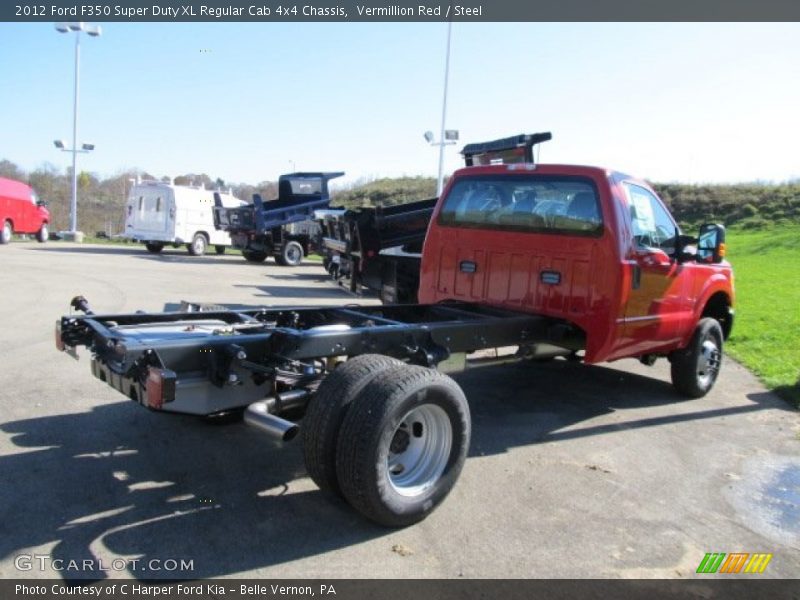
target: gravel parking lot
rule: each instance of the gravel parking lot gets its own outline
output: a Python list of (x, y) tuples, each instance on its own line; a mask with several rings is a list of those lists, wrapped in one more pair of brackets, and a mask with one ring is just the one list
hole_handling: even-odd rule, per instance
[[(191, 257), (182, 249), (151, 256), (140, 247), (18, 242), (0, 248), (3, 276), (0, 327), (0, 396), (0, 577), (258, 577), (511, 577), (699, 577), (694, 572), (706, 552), (766, 552), (774, 555), (762, 577), (796, 577), (800, 571), (800, 433), (797, 412), (763, 388), (745, 369), (727, 359), (715, 390), (703, 400), (685, 401), (673, 393), (665, 360), (650, 369), (634, 361), (590, 367), (565, 362), (484, 368), (455, 377), (470, 398), (474, 432), (467, 465), (453, 493), (428, 520), (404, 530), (387, 530), (364, 521), (344, 503), (329, 500), (306, 477), (299, 442), (280, 447), (240, 423), (215, 427), (195, 418), (147, 412), (91, 376), (85, 350), (79, 363), (54, 350), (54, 324), (75, 294), (86, 295), (97, 312), (158, 311), (168, 302), (190, 301), (268, 305), (353, 303), (355, 299), (326, 282), (321, 265), (308, 262), (296, 269), (248, 264), (238, 255)], [(91, 567), (77, 572), (53, 571), (48, 558), (90, 563)], [(170, 561), (191, 563), (191, 568), (172, 570)]]

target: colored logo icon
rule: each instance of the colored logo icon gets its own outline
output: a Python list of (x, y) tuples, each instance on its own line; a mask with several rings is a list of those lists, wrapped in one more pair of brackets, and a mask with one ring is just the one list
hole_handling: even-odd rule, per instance
[(705, 574), (712, 574), (716, 573), (725, 574), (738, 574), (742, 573), (757, 574), (763, 573), (774, 555), (770, 553), (706, 553), (704, 557), (697, 568), (696, 573)]

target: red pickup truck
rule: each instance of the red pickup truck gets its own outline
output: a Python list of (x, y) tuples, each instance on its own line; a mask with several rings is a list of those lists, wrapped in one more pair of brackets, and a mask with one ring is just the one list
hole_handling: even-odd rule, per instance
[(9, 244), (14, 233), (35, 234), (38, 242), (46, 242), (49, 236), (48, 229), (50, 215), (43, 201), (39, 200), (31, 187), (22, 182), (0, 177), (0, 244)]
[(720, 371), (723, 344), (733, 327), (733, 272), (725, 260), (724, 227), (712, 224), (701, 226), (698, 238), (683, 235), (667, 209), (646, 183), (618, 172), (592, 167), (534, 164), (532, 146), (551, 137), (537, 133), (466, 146), (467, 167), (455, 172), (433, 211), (422, 253), (418, 304), (235, 309), (186, 305), (179, 313), (95, 315), (81, 296), (71, 304), (86, 314), (62, 317), (56, 324), (56, 346), (63, 351), (83, 344), (93, 350), (92, 374), (129, 398), (153, 410), (211, 416), (243, 414), (245, 421), (277, 439), (288, 441), (298, 433), (299, 425), (283, 417), (302, 417), (303, 447), (308, 474), (322, 489), (341, 495), (366, 517), (388, 526), (404, 526), (423, 519), (452, 490), (466, 458), (471, 428), (469, 405), (458, 384), (444, 373), (505, 360), (540, 360), (561, 356), (590, 363), (634, 357), (649, 365), (661, 356), (670, 359), (674, 385), (682, 394), (697, 398), (710, 391)]

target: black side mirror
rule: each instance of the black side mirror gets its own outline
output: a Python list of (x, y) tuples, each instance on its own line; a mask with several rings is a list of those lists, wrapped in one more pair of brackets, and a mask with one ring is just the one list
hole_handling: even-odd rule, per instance
[(686, 251), (686, 247), (697, 243), (697, 238), (687, 235), (680, 234), (678, 229), (676, 227), (675, 248), (674, 258), (678, 264), (681, 264), (692, 260), (696, 257), (694, 253)]
[(44, 200), (39, 199), (39, 200), (36, 201), (36, 206), (39, 207), (45, 207), (47, 206), (47, 202)]
[(725, 227), (720, 224), (707, 224), (701, 225), (697, 241), (697, 261), (703, 263), (718, 263), (722, 261), (725, 255)]

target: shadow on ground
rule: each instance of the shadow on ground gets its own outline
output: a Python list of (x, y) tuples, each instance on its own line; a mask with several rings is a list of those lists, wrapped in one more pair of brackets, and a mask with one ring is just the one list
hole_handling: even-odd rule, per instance
[[(196, 418), (148, 412), (127, 400), (83, 412), (12, 421), (0, 427), (22, 451), (0, 458), (0, 524), (0, 554), (7, 558), (23, 548), (54, 544), (52, 558), (66, 561), (94, 559), (103, 546), (120, 555), (141, 556), (140, 566), (152, 559), (193, 560), (193, 571), (130, 571), (138, 579), (166, 576), (200, 578), (224, 576), (320, 554), (391, 533), (364, 520), (340, 500), (332, 499), (304, 484), (288, 485), (305, 476), (300, 443), (279, 448), (242, 423), (214, 427)], [(679, 414), (592, 425), (592, 418), (614, 411), (670, 404), (681, 400), (665, 382), (604, 367), (578, 365), (559, 360), (546, 364), (505, 366), (473, 371), (457, 378), (471, 400), (474, 428), (471, 456), (502, 453), (513, 447), (599, 435), (612, 435), (627, 429), (712, 418), (786, 406), (769, 394), (751, 396), (752, 403), (725, 408), (689, 410)], [(104, 579), (104, 571), (80, 572), (79, 578)]]
[(224, 255), (216, 255), (213, 251), (202, 256), (192, 256), (183, 248), (166, 248), (159, 254), (148, 253), (142, 246), (119, 246), (115, 245), (101, 246), (66, 246), (60, 247), (52, 244), (53, 246), (33, 247), (29, 249), (39, 252), (53, 252), (62, 253), (119, 256), (127, 255), (140, 259), (163, 262), (184, 263), (190, 263), (196, 265), (214, 265), (235, 263), (236, 259), (240, 259), (241, 264), (252, 264), (233, 254)]

